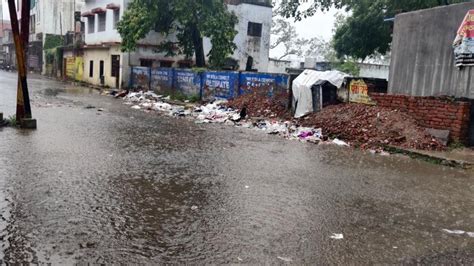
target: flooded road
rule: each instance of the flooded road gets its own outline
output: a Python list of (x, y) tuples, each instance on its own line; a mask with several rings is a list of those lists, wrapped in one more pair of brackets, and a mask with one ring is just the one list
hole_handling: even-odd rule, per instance
[[(8, 128), (0, 129), (0, 258), (3, 263), (44, 263), (63, 264), (86, 263), (195, 263), (218, 264), (225, 263), (266, 264), (283, 263), (306, 264), (455, 263), (474, 264), (474, 238), (466, 234), (447, 233), (444, 229), (474, 232), (474, 177), (471, 173), (395, 156), (383, 157), (333, 146), (318, 146), (289, 141), (253, 130), (217, 125), (196, 125), (192, 121), (133, 110), (118, 100), (100, 95), (94, 91), (36, 77), (31, 79), (33, 116), (38, 120), (38, 131), (24, 131)], [(16, 74), (0, 72), (0, 110), (7, 116), (14, 113)], [(333, 234), (342, 234), (344, 239), (332, 239)]]

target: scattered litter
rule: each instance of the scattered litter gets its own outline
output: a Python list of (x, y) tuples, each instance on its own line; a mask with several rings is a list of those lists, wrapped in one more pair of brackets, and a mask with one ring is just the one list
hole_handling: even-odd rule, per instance
[(84, 108), (87, 109), (95, 109), (95, 106), (89, 105), (88, 105)]
[(96, 111), (102, 112), (105, 110), (102, 108), (98, 108), (98, 110)]
[(194, 210), (198, 210), (198, 206), (195, 205), (191, 207), (191, 210), (196, 211)]
[(343, 141), (336, 138), (337, 139), (335, 139), (331, 142), (339, 146), (344, 146), (349, 147), (350, 145)]
[(443, 229), (441, 230), (449, 234), (462, 235), (466, 234), (468, 236), (474, 238), (474, 232), (468, 232), (461, 230), (455, 230)]
[(343, 234), (334, 234), (329, 237), (332, 239), (340, 240), (345, 238), (344, 237)]
[(249, 188), (248, 184), (247, 186), (245, 186), (246, 189), (250, 189)]
[(369, 150), (370, 153), (374, 155), (377, 154), (383, 156), (390, 156), (390, 153), (385, 151), (384, 150), (380, 148), (381, 149), (373, 150), (374, 149)]
[(460, 235), (464, 234), (467, 232), (460, 230), (455, 230), (443, 229), (443, 231), (449, 234), (453, 234)]
[[(123, 97), (124, 103), (130, 105), (132, 109), (143, 110), (146, 112), (153, 111), (157, 111), (173, 117), (192, 118), (196, 124), (203, 124), (214, 123), (245, 128), (251, 128), (273, 135), (277, 135), (287, 139), (318, 144), (323, 140), (323, 131), (321, 128), (307, 127), (300, 126), (293, 121), (287, 121), (275, 119), (255, 118), (251, 119), (247, 119), (247, 114), (251, 113), (245, 103), (239, 103), (237, 108), (231, 108), (238, 102), (234, 101), (228, 102), (224, 100), (216, 101), (202, 105), (189, 105), (184, 106), (171, 104), (165, 101), (171, 99), (168, 97), (164, 97), (151, 92), (141, 92), (131, 92)], [(261, 114), (267, 117), (277, 117), (278, 112), (271, 108), (271, 104), (268, 103), (261, 106), (263, 110)], [(350, 146), (341, 140), (336, 139), (334, 141), (337, 145)]]
[(238, 262), (239, 261), (243, 261), (243, 259), (239, 257), (237, 257)]
[(279, 256), (277, 257), (280, 261), (281, 260), (285, 262), (292, 262), (293, 261), (292, 258), (287, 257), (283, 257)]
[(127, 90), (124, 90), (118, 93), (113, 97), (117, 98), (122, 98), (126, 96), (127, 96), (128, 92)]

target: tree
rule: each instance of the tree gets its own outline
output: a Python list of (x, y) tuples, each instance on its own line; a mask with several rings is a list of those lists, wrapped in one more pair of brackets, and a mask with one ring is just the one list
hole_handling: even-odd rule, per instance
[(309, 57), (322, 57), (327, 46), (327, 43), (320, 39), (321, 38), (315, 37), (310, 39), (302, 38), (297, 34), (295, 26), (292, 25), (292, 23), (280, 17), (276, 17), (278, 18), (274, 18), (271, 32), (274, 39), (270, 46), (270, 49), (275, 49), (283, 45), (284, 50), (283, 54), (278, 58), (280, 60), (292, 55), (300, 57), (304, 56)]
[(124, 14), (123, 18), (118, 24), (118, 30), (122, 37), (122, 51), (132, 51), (136, 49), (138, 41), (144, 38), (153, 30), (162, 34), (165, 38), (159, 42), (157, 51), (165, 53), (168, 57), (180, 54), (190, 58), (195, 55), (197, 67), (204, 67), (206, 63), (203, 41), (205, 36), (210, 39), (212, 47), (208, 55), (210, 64), (217, 67), (223, 65), (227, 57), (232, 54), (236, 47), (233, 41), (236, 35), (235, 25), (238, 21), (236, 15), (228, 11), (226, 6), (222, 0), (133, 0)]
[(385, 54), (389, 49), (391, 41), (391, 32), (390, 23), (384, 22), (384, 18), (392, 17), (399, 13), (433, 7), (453, 3), (465, 2), (468, 0), (361, 0), (314, 0), (312, 4), (304, 6), (300, 1), (288, 0), (282, 0), (280, 10), (281, 14), (286, 17), (294, 17), (297, 21), (313, 15), (319, 10), (325, 11), (333, 7), (338, 8), (344, 8), (353, 14), (337, 24), (333, 44), (338, 56), (341, 57), (349, 57), (363, 60), (375, 53)]
[(333, 39), (334, 48), (339, 58), (343, 58), (347, 56), (358, 59), (364, 60), (371, 55), (375, 53), (385, 54), (389, 50), (391, 41), (391, 29), (389, 23), (384, 23), (384, 13), (380, 11), (383, 7), (381, 3), (383, 1), (360, 0), (359, 4), (352, 9), (352, 15), (346, 18), (336, 29)]

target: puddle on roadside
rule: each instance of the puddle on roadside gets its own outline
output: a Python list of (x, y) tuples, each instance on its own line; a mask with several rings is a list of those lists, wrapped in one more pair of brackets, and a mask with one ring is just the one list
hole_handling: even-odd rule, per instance
[(44, 90), (43, 89), (43, 94), (46, 96), (50, 96), (54, 97), (58, 95), (60, 93), (66, 92), (65, 91), (64, 89), (54, 88), (48, 88)]
[(55, 97), (62, 93), (75, 94), (91, 94), (98, 93), (95, 89), (83, 87), (75, 87), (69, 86), (65, 88), (48, 88), (43, 90), (42, 93), (46, 96)]

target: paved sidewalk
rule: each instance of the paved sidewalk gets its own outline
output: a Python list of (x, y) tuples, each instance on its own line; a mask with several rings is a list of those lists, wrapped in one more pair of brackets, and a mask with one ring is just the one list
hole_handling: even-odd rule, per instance
[(386, 149), (393, 153), (405, 154), (413, 158), (417, 158), (421, 159), (435, 163), (448, 166), (465, 169), (474, 169), (474, 149), (470, 148), (466, 148), (458, 149), (447, 151), (430, 151), (410, 149), (405, 149), (398, 147), (390, 146)]

